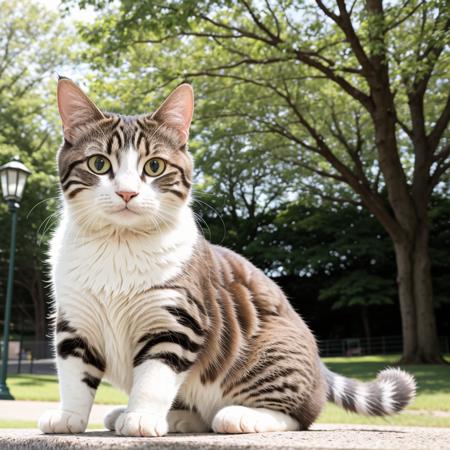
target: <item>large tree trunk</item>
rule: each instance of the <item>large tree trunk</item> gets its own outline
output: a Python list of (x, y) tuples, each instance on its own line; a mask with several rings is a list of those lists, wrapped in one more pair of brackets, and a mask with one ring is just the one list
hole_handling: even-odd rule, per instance
[(414, 298), (412, 249), (408, 242), (394, 242), (394, 247), (396, 259), (397, 271), (397, 283), (401, 315), (403, 342), (403, 353), (401, 361), (406, 363), (414, 360), (416, 356), (418, 344), (417, 333), (417, 321), (415, 303)]
[(397, 264), (397, 279), (402, 322), (403, 342), (403, 354), (400, 362), (404, 364), (425, 363), (443, 363), (444, 361), (440, 353), (432, 299), (432, 286), (429, 254), (428, 249), (428, 228), (422, 224), (415, 235), (412, 242), (405, 240), (401, 242), (394, 242), (394, 246)]
[(417, 360), (423, 363), (443, 363), (444, 361), (441, 355), (433, 305), (432, 282), (428, 240), (429, 231), (426, 223), (421, 223), (417, 229), (413, 259), (414, 264), (413, 281), (417, 321), (417, 337), (418, 341), (417, 356)]

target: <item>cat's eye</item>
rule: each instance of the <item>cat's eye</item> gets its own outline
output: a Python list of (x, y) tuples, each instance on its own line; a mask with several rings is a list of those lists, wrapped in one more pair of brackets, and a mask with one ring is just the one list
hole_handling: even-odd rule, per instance
[(90, 170), (96, 174), (100, 175), (105, 174), (109, 171), (111, 167), (111, 163), (110, 162), (107, 158), (102, 155), (95, 155), (91, 157), (90, 157), (88, 161), (88, 166)]
[(144, 166), (144, 171), (148, 176), (155, 177), (161, 175), (164, 171), (166, 167), (166, 163), (163, 159), (159, 158), (154, 158), (147, 161)]

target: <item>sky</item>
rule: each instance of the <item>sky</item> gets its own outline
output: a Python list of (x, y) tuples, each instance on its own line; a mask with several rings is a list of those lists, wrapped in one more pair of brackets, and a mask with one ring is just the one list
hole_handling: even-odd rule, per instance
[[(62, 75), (70, 78), (77, 82), (82, 88), (87, 88), (84, 82), (86, 75), (90, 70), (87, 64), (78, 64), (74, 65), (62, 66), (58, 68), (58, 75)], [(75, 6), (70, 9), (70, 13), (66, 17), (62, 16), (63, 20), (67, 23), (67, 26), (72, 28), (75, 22), (89, 23), (94, 21), (95, 17), (95, 12), (91, 6), (82, 10)], [(42, 5), (52, 11), (58, 12), (62, 0), (31, 0), (33, 3)]]
[[(85, 22), (89, 22), (93, 20), (95, 16), (95, 13), (92, 8), (88, 8), (81, 11), (78, 7), (72, 7), (71, 11), (69, 16), (71, 21), (72, 20)], [(39, 4), (44, 5), (51, 10), (58, 11), (61, 0), (31, 0), (34, 2)]]

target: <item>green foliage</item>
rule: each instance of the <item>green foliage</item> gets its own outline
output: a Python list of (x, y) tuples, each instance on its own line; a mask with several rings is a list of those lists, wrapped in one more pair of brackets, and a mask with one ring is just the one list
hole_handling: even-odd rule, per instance
[[(15, 304), (31, 321), (38, 311), (30, 312), (29, 302), (43, 303), (42, 262), (50, 227), (57, 216), (57, 183), (55, 171), (55, 154), (60, 138), (54, 91), (54, 70), (71, 62), (80, 50), (83, 68), (77, 81), (87, 81), (92, 98), (104, 109), (129, 114), (153, 112), (171, 88), (185, 79), (193, 83), (196, 91), (196, 109), (190, 142), (196, 163), (194, 206), (206, 237), (241, 252), (271, 275), (317, 280), (321, 297), (338, 307), (389, 303), (394, 297), (395, 263), (391, 244), (381, 226), (364, 209), (353, 189), (336, 169), (336, 161), (320, 155), (312, 127), (342, 165), (357, 175), (364, 186), (388, 204), (385, 181), (380, 170), (372, 119), (363, 106), (324, 72), (304, 61), (308, 55), (338, 78), (368, 96), (370, 89), (344, 32), (312, 2), (283, 0), (258, 2), (172, 0), (163, 4), (148, 0), (124, 0), (113, 2), (98, 0), (66, 0), (66, 7), (92, 5), (98, 14), (94, 24), (79, 24), (79, 35), (85, 40), (74, 48), (70, 30), (52, 13), (27, 1), (0, 0), (2, 19), (0, 26), (0, 49), (8, 48), (13, 57), (0, 64), (0, 164), (17, 153), (32, 170), (19, 218), (18, 265), (16, 275), (18, 294)], [(415, 165), (408, 96), (418, 80), (424, 79), (432, 68), (425, 95), (424, 110), (426, 132), (431, 131), (447, 99), (449, 55), (446, 48), (439, 56), (427, 48), (445, 39), (446, 4), (441, 0), (426, 2), (385, 3), (385, 16), (367, 13), (365, 2), (356, 1), (352, 13), (356, 32), (367, 55), (385, 57), (395, 97), (399, 154), (410, 186)], [(448, 235), (449, 201), (437, 195), (430, 208), (432, 232), (431, 238), (436, 305), (448, 302)], [(2, 277), (6, 274), (9, 215), (4, 204), (0, 205), (0, 261)], [(450, 135), (445, 131), (440, 149), (444, 151)], [(86, 64), (93, 70), (84, 74)]]
[[(7, 162), (17, 154), (32, 172), (28, 180), (18, 217), (18, 231), (16, 265), (13, 331), (21, 327), (16, 318), (21, 317), (28, 327), (32, 326), (39, 337), (44, 337), (45, 300), (43, 263), (45, 259), (46, 244), (49, 237), (48, 227), (55, 218), (57, 201), (57, 183), (55, 161), (56, 150), (61, 140), (56, 108), (55, 87), (57, 69), (68, 61), (70, 37), (58, 16), (39, 5), (24, 1), (0, 0), (2, 19), (0, 23), (0, 48), (4, 49), (0, 57), (0, 165)], [(1, 268), (0, 289), (0, 299), (5, 293), (6, 278), (9, 253), (10, 216), (5, 203), (0, 203), (0, 264)]]
[[(335, 307), (390, 303), (394, 295), (395, 266), (392, 247), (385, 233), (360, 206), (368, 208), (391, 234), (386, 218), (397, 221), (410, 198), (391, 200), (404, 188), (408, 194), (419, 189), (422, 161), (434, 158), (435, 166), (429, 165), (429, 193), (441, 181), (447, 182), (448, 128), (433, 145), (429, 139), (426, 157), (418, 146), (417, 130), (422, 126), (429, 137), (446, 115), (448, 77), (444, 74), (450, 60), (449, 49), (441, 46), (448, 35), (448, 9), (444, 0), (401, 2), (384, 2), (383, 11), (370, 8), (368, 2), (356, 1), (349, 7), (302, 1), (279, 0), (259, 2), (173, 0), (162, 4), (147, 0), (124, 0), (110, 4), (93, 0), (72, 1), (66, 4), (93, 5), (99, 14), (94, 24), (80, 27), (80, 32), (90, 47), (87, 53), (94, 67), (108, 77), (93, 85), (96, 91), (106, 90), (131, 104), (141, 97), (145, 104), (184, 79), (192, 82), (198, 94), (193, 132), (199, 184), (198, 200), (208, 202), (212, 208), (202, 205), (197, 208), (209, 226), (206, 236), (242, 252), (273, 276), (320, 277), (322, 299), (333, 299)], [(399, 165), (398, 177), (387, 180), (383, 163), (389, 156), (380, 153), (382, 137), (371, 108), (384, 81), (390, 90), (383, 100), (389, 102), (392, 93)], [(422, 122), (411, 111), (415, 101), (423, 107)], [(437, 256), (434, 270), (441, 274), (441, 258)], [(111, 64), (122, 69), (119, 77), (110, 71)], [(392, 186), (404, 175), (405, 179), (402, 188)], [(446, 282), (439, 274), (436, 285), (444, 287)], [(335, 205), (340, 203), (352, 206), (339, 209)]]
[(334, 283), (329, 287), (321, 290), (319, 300), (326, 300), (330, 299), (334, 300), (333, 308), (337, 309), (359, 305), (375, 306), (376, 305), (391, 304), (396, 292), (393, 280), (383, 278), (379, 276), (367, 273), (365, 270), (355, 270), (347, 275), (343, 275)]
[(432, 200), (432, 207), (430, 211), (431, 230), (430, 237), (430, 251), (432, 262), (432, 267), (434, 291), (434, 298), (435, 306), (438, 307), (450, 303), (450, 278), (448, 275), (450, 272), (450, 260), (448, 250), (450, 247), (450, 202), (448, 198), (435, 196)]
[[(208, 110), (245, 118), (248, 127), (273, 132), (288, 146), (292, 138), (307, 145), (316, 145), (305, 126), (293, 119), (297, 110), (326, 137), (326, 142), (343, 162), (352, 168), (354, 161), (343, 145), (343, 140), (355, 144), (357, 127), (362, 137), (360, 153), (367, 169), (376, 169), (372, 126), (368, 116), (354, 100), (323, 73), (298, 59), (298, 52), (303, 51), (345, 81), (368, 95), (369, 88), (361, 72), (357, 58), (342, 30), (315, 5), (309, 2), (272, 1), (264, 3), (224, 1), (172, 1), (161, 4), (146, 0), (117, 2), (112, 4), (90, 0), (71, 1), (66, 4), (94, 5), (98, 12), (98, 19), (94, 24), (81, 27), (81, 33), (90, 45), (87, 55), (95, 66), (110, 74), (110, 66), (123, 67), (119, 77), (128, 72), (130, 81), (138, 88), (155, 86), (188, 78), (201, 87), (202, 96), (208, 96)], [(446, 101), (448, 81), (444, 74), (449, 62), (448, 51), (436, 55), (431, 49), (432, 44), (446, 39), (447, 8), (443, 0), (427, 2), (412, 1), (405, 4), (393, 3), (385, 6), (384, 16), (367, 12), (364, 2), (355, 2), (352, 9), (352, 19), (363, 50), (369, 55), (380, 55), (385, 47), (395, 96), (395, 106), (402, 123), (410, 125), (407, 97), (413, 82), (420, 80), (433, 67), (432, 76), (428, 82), (425, 107), (427, 128), (435, 123)], [(411, 136), (400, 133), (404, 155), (412, 156)], [(302, 156), (311, 168), (317, 161), (317, 156), (306, 151)], [(377, 170), (365, 170), (370, 182), (375, 180)], [(328, 162), (321, 160), (322, 169), (330, 167)], [(410, 166), (410, 159), (403, 157), (402, 163)], [(197, 106), (202, 110), (202, 98)]]

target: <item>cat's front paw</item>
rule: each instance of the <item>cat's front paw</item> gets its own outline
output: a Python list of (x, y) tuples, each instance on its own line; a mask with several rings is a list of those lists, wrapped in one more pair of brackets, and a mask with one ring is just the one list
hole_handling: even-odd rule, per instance
[(165, 416), (163, 416), (145, 411), (126, 411), (117, 418), (115, 425), (116, 434), (124, 436), (153, 437), (165, 435), (168, 431), (168, 424)]
[(85, 432), (87, 425), (87, 420), (79, 414), (72, 412), (61, 410), (47, 410), (40, 418), (38, 424), (39, 427), (42, 432), (47, 434), (60, 433), (71, 433), (73, 434)]

